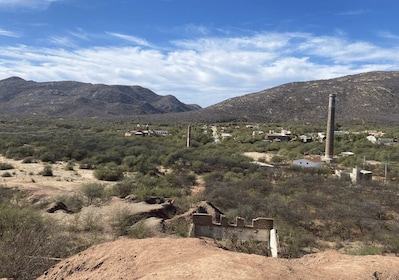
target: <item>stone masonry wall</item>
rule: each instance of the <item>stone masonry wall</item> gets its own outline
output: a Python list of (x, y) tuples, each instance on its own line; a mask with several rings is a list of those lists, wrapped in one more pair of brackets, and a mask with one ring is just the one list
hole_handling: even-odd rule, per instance
[(259, 218), (253, 219), (251, 225), (246, 225), (246, 220), (237, 216), (235, 224), (230, 224), (225, 216), (221, 216), (219, 224), (212, 221), (212, 216), (208, 214), (194, 213), (193, 216), (193, 233), (195, 237), (201, 237), (199, 236), (214, 238), (220, 240), (224, 239), (249, 241), (250, 240), (268, 242), (270, 241), (270, 230), (273, 229), (273, 219), (265, 218)]

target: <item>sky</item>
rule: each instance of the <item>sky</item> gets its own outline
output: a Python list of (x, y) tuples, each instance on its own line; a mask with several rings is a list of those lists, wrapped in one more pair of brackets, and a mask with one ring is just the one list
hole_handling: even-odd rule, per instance
[(0, 0), (0, 79), (16, 76), (37, 82), (70, 80), (90, 83), (114, 85), (138, 85), (149, 89), (160, 95), (173, 95), (183, 102), (206, 107), (234, 97), (256, 92), (291, 82), (326, 79), (372, 71), (399, 71), (399, 1), (393, 0), (170, 0)]

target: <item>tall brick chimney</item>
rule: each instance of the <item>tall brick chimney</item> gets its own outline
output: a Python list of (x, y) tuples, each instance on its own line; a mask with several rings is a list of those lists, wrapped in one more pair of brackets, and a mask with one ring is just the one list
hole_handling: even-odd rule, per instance
[(329, 94), (328, 117), (327, 122), (326, 145), (325, 148), (325, 159), (328, 160), (332, 160), (334, 155), (333, 151), (334, 145), (334, 137), (335, 117), (335, 103), (336, 93)]

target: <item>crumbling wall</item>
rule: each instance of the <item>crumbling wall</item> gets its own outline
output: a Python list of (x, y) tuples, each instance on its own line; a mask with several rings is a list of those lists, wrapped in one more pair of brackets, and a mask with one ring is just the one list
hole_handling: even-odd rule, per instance
[(192, 217), (193, 219), (193, 233), (195, 237), (201, 237), (199, 236), (214, 238), (220, 240), (226, 239), (247, 241), (252, 240), (257, 241), (270, 242), (270, 230), (273, 229), (273, 220), (268, 218), (259, 218), (253, 219), (251, 225), (247, 225), (245, 219), (238, 217), (237, 216), (235, 224), (230, 224), (225, 216), (221, 216), (219, 223), (212, 221), (212, 216), (208, 214), (198, 213), (194, 213)]

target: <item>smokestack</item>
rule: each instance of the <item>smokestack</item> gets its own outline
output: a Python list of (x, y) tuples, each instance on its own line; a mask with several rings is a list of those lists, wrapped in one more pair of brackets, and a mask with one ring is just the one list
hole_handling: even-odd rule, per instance
[(329, 95), (328, 118), (327, 123), (327, 125), (326, 144), (325, 149), (325, 159), (330, 160), (334, 159), (333, 158), (334, 137), (335, 117), (335, 102), (336, 94), (334, 93)]
[(189, 124), (187, 132), (187, 147), (190, 147), (191, 133), (191, 127)]

